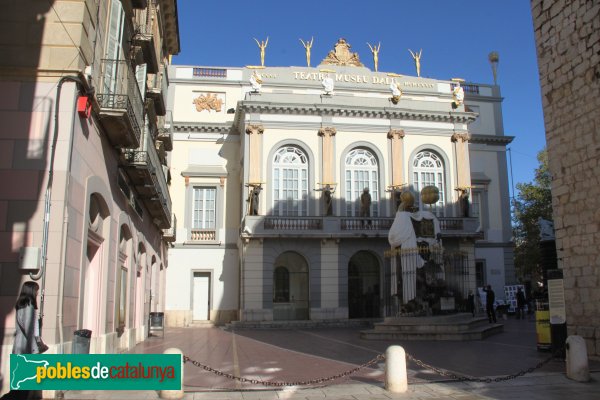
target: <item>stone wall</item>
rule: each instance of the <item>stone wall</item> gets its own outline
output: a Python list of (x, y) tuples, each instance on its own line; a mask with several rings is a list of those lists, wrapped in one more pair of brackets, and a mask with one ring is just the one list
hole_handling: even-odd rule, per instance
[(532, 0), (531, 5), (537, 48), (550, 170), (553, 176), (552, 189), (554, 218), (560, 267), (564, 269), (568, 333), (582, 336), (586, 341), (589, 355), (600, 356), (600, 82), (600, 3), (596, 0)]

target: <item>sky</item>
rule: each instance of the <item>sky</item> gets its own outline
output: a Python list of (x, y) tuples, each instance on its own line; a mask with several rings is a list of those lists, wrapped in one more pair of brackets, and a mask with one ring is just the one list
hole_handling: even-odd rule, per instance
[(545, 147), (545, 135), (533, 27), (529, 0), (371, 0), (367, 1), (345, 0), (314, 1), (264, 0), (245, 1), (237, 0), (210, 1), (196, 0), (178, 0), (178, 10), (181, 53), (172, 59), (172, 64), (229, 67), (260, 65), (259, 50), (254, 38), (262, 41), (269, 37), (265, 60), (265, 66), (306, 66), (305, 51), (299, 39), (308, 40), (314, 37), (311, 65), (315, 66), (327, 55), (339, 38), (345, 38), (366, 66), (373, 70), (373, 61), (367, 42), (373, 45), (381, 43), (379, 55), (379, 71), (416, 76), (414, 62), (408, 50), (421, 51), (421, 76), (438, 79), (464, 78), (467, 82), (493, 84), (493, 73), (487, 55), (492, 51), (499, 52), (498, 81), (504, 101), (502, 105), (505, 135), (514, 136), (507, 159), (511, 197), (517, 183), (532, 182), (538, 164), (537, 153)]

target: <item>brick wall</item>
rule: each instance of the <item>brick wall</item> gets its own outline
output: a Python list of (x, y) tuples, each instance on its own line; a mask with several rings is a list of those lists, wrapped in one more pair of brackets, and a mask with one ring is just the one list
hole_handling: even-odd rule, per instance
[(532, 0), (531, 4), (537, 49), (550, 171), (553, 176), (552, 188), (554, 219), (556, 232), (558, 255), (563, 261), (558, 263), (564, 269), (568, 333), (582, 336), (586, 341), (590, 355), (600, 356), (600, 2), (596, 0)]

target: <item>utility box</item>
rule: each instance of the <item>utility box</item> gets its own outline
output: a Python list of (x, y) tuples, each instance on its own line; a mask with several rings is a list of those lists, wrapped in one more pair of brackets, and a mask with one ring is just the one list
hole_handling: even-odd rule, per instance
[(19, 257), (19, 268), (22, 270), (40, 270), (40, 264), (41, 252), (39, 247), (21, 247)]

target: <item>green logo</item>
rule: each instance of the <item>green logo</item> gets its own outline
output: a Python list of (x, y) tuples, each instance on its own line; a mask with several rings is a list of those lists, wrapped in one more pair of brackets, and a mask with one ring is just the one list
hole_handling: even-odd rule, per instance
[(177, 354), (17, 354), (10, 354), (10, 389), (16, 390), (181, 390), (181, 355)]

